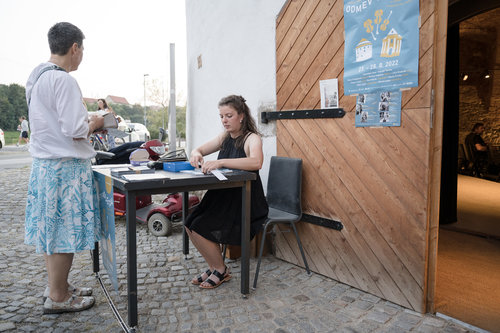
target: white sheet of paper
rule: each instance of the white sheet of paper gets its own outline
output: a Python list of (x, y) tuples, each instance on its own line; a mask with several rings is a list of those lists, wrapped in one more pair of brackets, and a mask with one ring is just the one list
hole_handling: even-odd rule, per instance
[(122, 175), (121, 177), (126, 180), (129, 181), (133, 181), (152, 180), (156, 180), (169, 179), (169, 177), (164, 174), (154, 173), (147, 173), (145, 174), (130, 174)]
[(227, 180), (227, 178), (223, 175), (221, 171), (216, 169), (217, 170), (213, 170), (210, 172), (220, 180), (222, 181), (223, 180)]

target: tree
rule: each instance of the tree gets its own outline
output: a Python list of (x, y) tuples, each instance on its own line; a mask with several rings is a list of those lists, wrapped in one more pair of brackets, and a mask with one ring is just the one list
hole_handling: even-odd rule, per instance
[[(148, 84), (147, 88), (148, 94), (148, 99), (158, 106), (148, 107), (147, 110), (148, 130), (150, 131), (151, 137), (158, 137), (159, 128), (164, 128), (165, 130), (168, 128), (169, 114), (169, 100), (170, 96), (167, 89), (164, 89), (164, 85), (163, 82), (157, 79), (152, 79)], [(176, 130), (178, 138), (185, 138), (186, 126), (186, 107), (176, 106)]]
[[(16, 130), (21, 116), (28, 116), (28, 109), (25, 94), (25, 87), (15, 84), (5, 85), (0, 83), (0, 128), (7, 131)], [(164, 88), (164, 84), (157, 79), (152, 79), (148, 85), (148, 100), (152, 102), (153, 106), (146, 107), (147, 126), (152, 138), (158, 138), (159, 128), (168, 128), (168, 124), (169, 114), (168, 110), (169, 102), (169, 95)], [(114, 104), (108, 105), (114, 110), (116, 114), (121, 116), (126, 120), (136, 123), (143, 123), (144, 119), (144, 107), (139, 104), (130, 105)], [(176, 106), (176, 130), (178, 138), (185, 138), (186, 126), (186, 106)], [(89, 111), (97, 111), (97, 103), (86, 105)]]
[(15, 129), (16, 131), (20, 116), (28, 116), (28, 109), (25, 94), (25, 88), (17, 84), (4, 85), (0, 83), (0, 128), (10, 131)]
[(143, 123), (144, 108), (138, 104), (131, 105), (115, 104), (110, 104), (109, 106), (111, 107), (116, 114), (121, 116), (126, 120), (130, 120), (130, 122), (137, 123)]

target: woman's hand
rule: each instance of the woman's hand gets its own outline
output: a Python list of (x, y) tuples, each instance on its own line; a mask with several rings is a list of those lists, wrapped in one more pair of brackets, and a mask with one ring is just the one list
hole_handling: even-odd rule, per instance
[(213, 170), (217, 169), (222, 168), (223, 165), (222, 160), (215, 160), (213, 161), (207, 161), (204, 163), (203, 163), (201, 167), (201, 171), (206, 174), (207, 174)]
[(99, 115), (91, 115), (89, 119), (89, 135), (96, 131), (96, 130), (101, 129), (104, 127), (104, 117)]
[(198, 151), (196, 150), (191, 153), (190, 160), (189, 160), (191, 165), (196, 168), (200, 167), (204, 162), (202, 154)]

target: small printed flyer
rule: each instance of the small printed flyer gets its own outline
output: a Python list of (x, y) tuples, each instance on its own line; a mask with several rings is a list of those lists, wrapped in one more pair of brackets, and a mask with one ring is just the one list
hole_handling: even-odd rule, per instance
[(398, 91), (381, 91), (368, 94), (358, 94), (356, 101), (355, 126), (358, 127), (376, 127), (399, 126), (401, 125), (401, 91), (397, 90)]
[(330, 79), (328, 80), (321, 80), (320, 83), (321, 108), (338, 108), (338, 79)]

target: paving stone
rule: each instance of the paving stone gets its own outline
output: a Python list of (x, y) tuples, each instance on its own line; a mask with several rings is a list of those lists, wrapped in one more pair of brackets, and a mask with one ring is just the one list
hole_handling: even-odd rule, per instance
[(375, 321), (379, 323), (383, 324), (390, 320), (391, 318), (390, 316), (384, 313), (374, 311), (367, 314), (366, 319)]
[(15, 329), (16, 327), (16, 325), (14, 323), (10, 322), (3, 322), (5, 323), (0, 323), (0, 332), (2, 332)]

